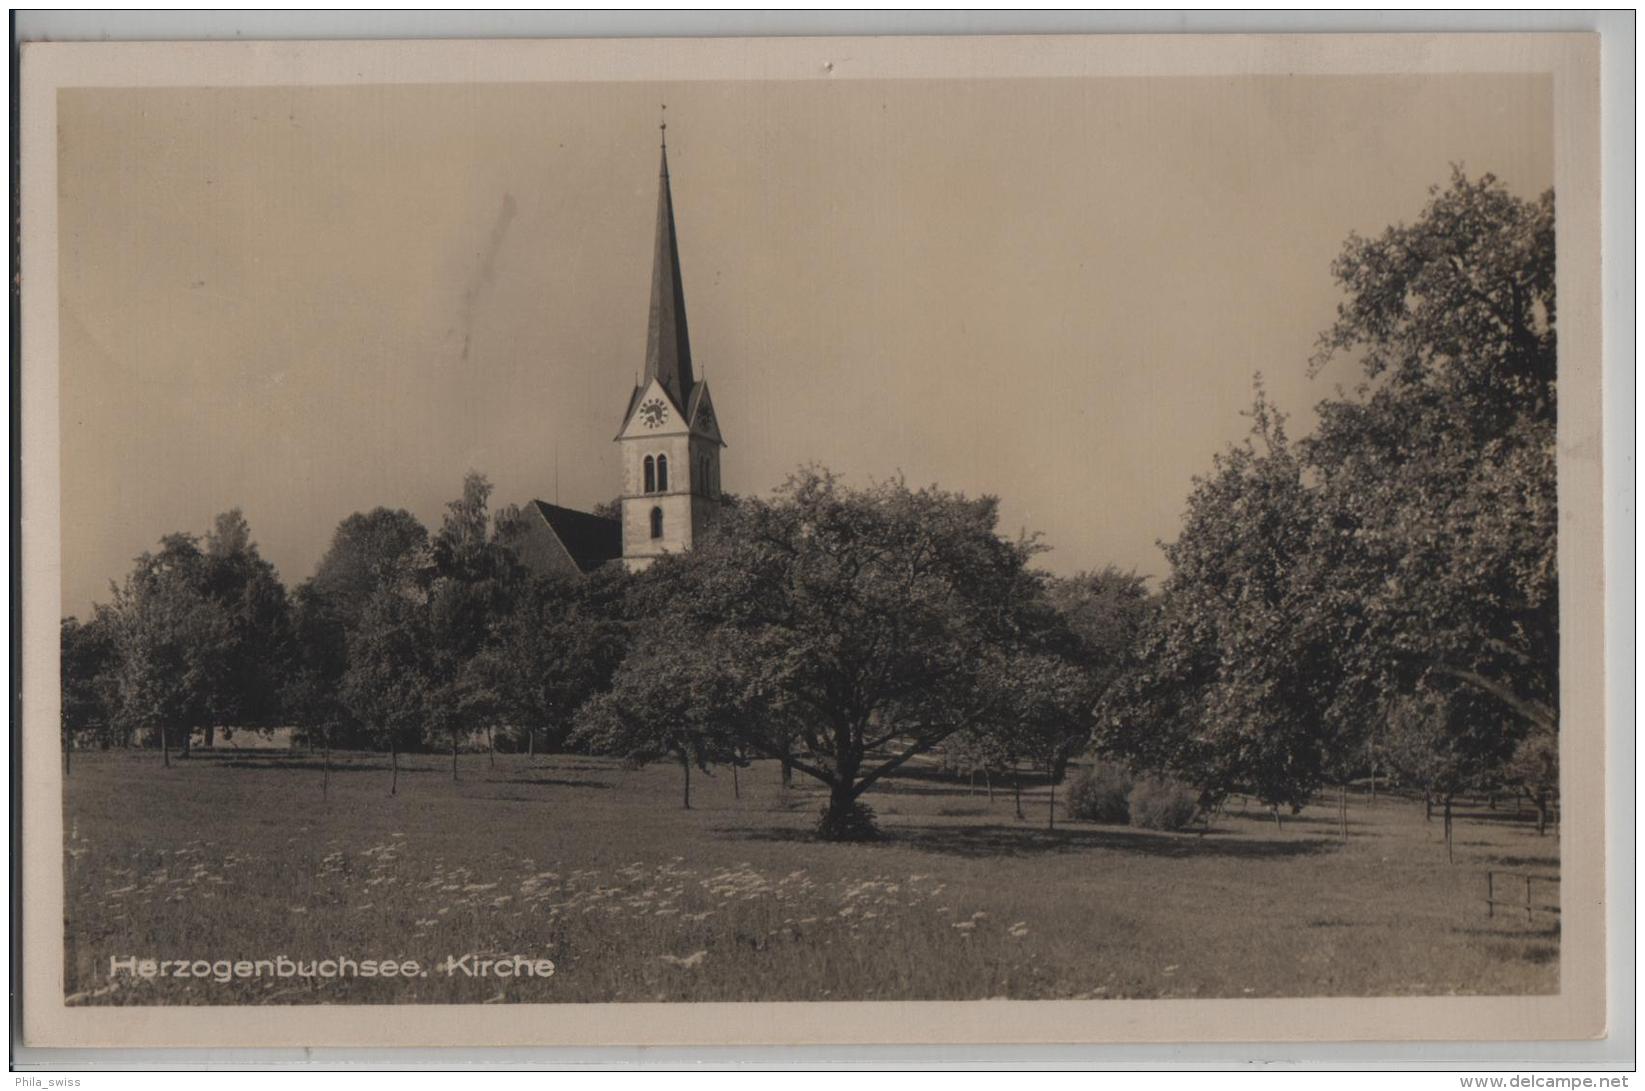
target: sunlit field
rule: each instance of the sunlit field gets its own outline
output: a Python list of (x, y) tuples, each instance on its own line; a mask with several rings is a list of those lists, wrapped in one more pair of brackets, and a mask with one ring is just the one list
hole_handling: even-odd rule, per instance
[[(65, 786), (67, 994), (71, 1004), (163, 1004), (1111, 998), (1549, 993), (1558, 990), (1558, 917), (1503, 908), (1486, 915), (1487, 868), (1558, 878), (1557, 838), (1537, 835), (1531, 813), (1477, 801), (1459, 810), (1454, 863), (1447, 862), (1439, 816), (1425, 823), (1420, 799), (1351, 794), (1344, 845), (1333, 796), (1276, 827), (1268, 814), (1235, 798), (1207, 833), (1166, 834), (1066, 820), (1046, 829), (1047, 786), (1025, 784), (1021, 821), (1008, 788), (985, 791), (932, 765), (914, 767), (868, 794), (886, 836), (875, 844), (823, 844), (809, 837), (824, 795), (801, 778), (785, 791), (774, 763), (692, 776), (692, 810), (682, 810), (679, 766), (626, 769), (612, 760), (560, 755), (464, 755), (453, 783), (449, 756), (405, 757), (394, 798), (385, 755), (337, 756), (324, 794), (320, 760), (304, 753), (197, 753), (164, 769), (157, 754), (78, 752)], [(110, 978), (110, 959), (276, 959), (417, 960), (420, 973), (392, 978)], [(446, 959), (552, 959), (553, 976), (471, 977)], [(1557, 883), (1535, 883), (1536, 902), (1557, 902)]]

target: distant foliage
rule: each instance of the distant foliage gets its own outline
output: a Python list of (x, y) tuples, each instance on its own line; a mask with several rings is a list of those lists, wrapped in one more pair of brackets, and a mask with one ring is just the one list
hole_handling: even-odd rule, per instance
[(1068, 810), (1071, 817), (1088, 821), (1111, 824), (1127, 824), (1130, 820), (1128, 797), (1133, 785), (1132, 775), (1121, 766), (1110, 763), (1098, 763), (1090, 767), (1079, 770), (1071, 779), (1068, 790)]
[(1149, 829), (1172, 831), (1181, 830), (1191, 824), (1198, 812), (1199, 793), (1181, 782), (1169, 778), (1147, 777), (1137, 782), (1132, 788), (1129, 798), (1129, 821), (1132, 826)]

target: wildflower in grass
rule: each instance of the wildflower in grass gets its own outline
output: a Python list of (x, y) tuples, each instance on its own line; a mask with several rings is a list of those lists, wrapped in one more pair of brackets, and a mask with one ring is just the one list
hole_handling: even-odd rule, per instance
[(975, 929), (976, 925), (974, 921), (966, 921), (962, 922), (954, 922), (951, 927), (963, 933), (967, 933)]
[(1010, 926), (1008, 930), (1008, 934), (1016, 938), (1020, 938), (1027, 935), (1029, 931), (1026, 921), (1019, 921)]
[(704, 961), (707, 953), (706, 949), (701, 949), (688, 956), (680, 957), (667, 954), (660, 956), (660, 961), (679, 968), (694, 969)]

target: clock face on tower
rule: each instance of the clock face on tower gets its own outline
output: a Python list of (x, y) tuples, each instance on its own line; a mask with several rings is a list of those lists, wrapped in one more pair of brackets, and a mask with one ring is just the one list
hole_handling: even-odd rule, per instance
[(658, 428), (667, 418), (667, 409), (665, 403), (659, 398), (654, 397), (641, 404), (639, 411), (640, 418), (647, 428)]

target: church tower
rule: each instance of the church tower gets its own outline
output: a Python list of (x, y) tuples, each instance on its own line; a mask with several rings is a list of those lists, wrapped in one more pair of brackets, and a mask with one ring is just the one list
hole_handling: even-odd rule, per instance
[(664, 123), (645, 370), (633, 391), (616, 441), (622, 451), (622, 558), (630, 570), (643, 569), (662, 553), (691, 549), (719, 505), (722, 439), (706, 383), (694, 378), (667, 159)]

